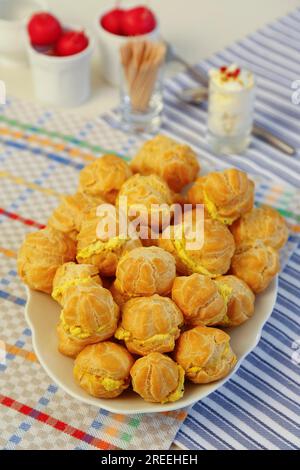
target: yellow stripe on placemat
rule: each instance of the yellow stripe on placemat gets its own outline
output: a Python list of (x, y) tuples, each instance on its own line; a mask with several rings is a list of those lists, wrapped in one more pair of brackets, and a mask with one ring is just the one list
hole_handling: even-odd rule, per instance
[(35, 190), (43, 193), (46, 194), (60, 198), (64, 194), (61, 194), (52, 189), (48, 188), (44, 188), (37, 184), (29, 182), (20, 177), (13, 175), (9, 172), (1, 171), (0, 174), (0, 178), (4, 178), (8, 179), (18, 185), (22, 185), (27, 187), (27, 188)]

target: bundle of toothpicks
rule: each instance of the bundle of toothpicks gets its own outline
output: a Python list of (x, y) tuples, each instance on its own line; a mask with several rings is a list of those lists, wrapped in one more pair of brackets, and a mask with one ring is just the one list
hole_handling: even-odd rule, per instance
[(127, 82), (128, 91), (133, 109), (140, 112), (144, 112), (148, 109), (149, 102), (153, 93), (159, 70), (164, 61), (166, 52), (165, 44), (160, 42), (152, 42), (144, 40), (132, 40), (124, 44), (120, 49), (121, 57), (121, 62), (123, 67), (125, 78)]

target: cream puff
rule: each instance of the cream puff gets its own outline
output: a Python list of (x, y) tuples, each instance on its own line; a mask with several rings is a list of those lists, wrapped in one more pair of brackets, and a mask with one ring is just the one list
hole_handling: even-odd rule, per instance
[(248, 245), (242, 245), (238, 247), (232, 260), (231, 269), (232, 273), (247, 283), (254, 293), (259, 293), (266, 289), (272, 280), (279, 271), (280, 267), (279, 256), (277, 250), (258, 241)]
[(88, 346), (76, 357), (73, 371), (74, 377), (78, 384), (90, 395), (100, 398), (114, 398), (120, 395), (130, 385), (130, 370), (134, 363), (134, 359), (126, 349), (119, 345), (111, 342), (103, 342), (98, 344)]
[(146, 226), (159, 227), (169, 224), (172, 217), (172, 208), (170, 207), (174, 201), (174, 195), (164, 180), (158, 176), (153, 174), (146, 176), (136, 174), (124, 183), (119, 193), (117, 200), (116, 205), (127, 212), (130, 220), (139, 219), (141, 226)]
[(237, 169), (233, 168), (218, 172), (213, 172), (203, 177), (198, 178), (188, 193), (189, 202), (193, 204), (204, 204), (207, 211), (210, 217), (227, 225), (231, 225), (234, 221), (244, 214), (248, 212), (253, 208), (254, 200), (254, 183), (248, 178), (247, 174)]
[(60, 305), (64, 306), (64, 300), (68, 293), (69, 289), (75, 286), (80, 285), (90, 286), (91, 285), (102, 285), (101, 277), (100, 279), (98, 269), (96, 266), (87, 264), (77, 264), (73, 262), (69, 262), (59, 267), (56, 272), (53, 282), (53, 287), (52, 296)]
[(251, 318), (254, 313), (254, 308), (255, 296), (247, 284), (241, 279), (232, 275), (220, 276), (215, 281), (219, 290), (227, 292), (226, 307), (226, 315), (216, 324), (223, 326), (230, 327), (234, 327), (239, 325)]
[(116, 280), (114, 285), (115, 289), (128, 298), (140, 296), (150, 296), (154, 294), (165, 295), (171, 292), (172, 285), (176, 276), (176, 266), (174, 257), (163, 249), (158, 247), (141, 247), (133, 250), (122, 256), (118, 264), (116, 272)]
[(237, 247), (243, 244), (248, 244), (258, 240), (271, 247), (277, 250), (281, 249), (287, 241), (288, 237), (288, 229), (285, 220), (279, 213), (279, 212), (272, 208), (267, 206), (261, 206), (261, 207), (252, 209), (252, 210), (234, 222), (230, 229), (234, 237)]
[(166, 181), (170, 188), (176, 192), (180, 192), (184, 186), (193, 182), (199, 173), (200, 167), (195, 153), (190, 146), (180, 143), (164, 135), (158, 135), (150, 140), (145, 142), (132, 161), (130, 165), (134, 173), (138, 173), (145, 175), (156, 174)]
[(116, 338), (124, 341), (128, 350), (132, 353), (140, 355), (146, 355), (152, 352), (169, 352), (173, 350), (175, 345), (175, 340), (180, 336), (180, 328), (183, 324), (183, 316), (180, 310), (172, 300), (155, 294), (150, 297), (140, 297), (130, 300), (123, 305), (121, 324), (115, 334)]
[(186, 277), (177, 277), (174, 282), (172, 290), (172, 299), (184, 314), (184, 318), (186, 323), (193, 326), (204, 325), (208, 326), (217, 324), (223, 320), (226, 314), (227, 308), (227, 298), (231, 291), (225, 285), (217, 285), (210, 277), (195, 273)]
[(216, 381), (225, 377), (232, 369), (236, 363), (236, 357), (231, 348), (229, 343), (230, 339), (229, 335), (223, 331), (212, 327), (198, 326), (183, 333), (177, 342), (174, 357), (176, 361), (184, 370), (187, 378), (191, 381), (197, 384), (204, 384)]
[[(119, 309), (117, 305), (114, 301), (110, 291), (98, 285), (79, 285), (68, 288), (68, 294), (64, 300), (64, 306), (61, 313), (60, 321), (58, 326), (59, 350), (62, 354), (73, 357), (81, 351), (87, 344), (91, 344), (103, 341), (113, 336), (117, 328), (119, 316)], [(76, 349), (76, 354), (73, 353)]]
[(84, 218), (86, 213), (94, 207), (96, 207), (104, 202), (103, 198), (86, 195), (82, 193), (78, 193), (62, 197), (59, 206), (54, 211), (48, 221), (48, 226), (62, 232), (75, 240), (80, 230), (82, 221)]
[(76, 245), (74, 241), (60, 232), (49, 227), (42, 230), (28, 234), (25, 239), (18, 253), (18, 258), (17, 263), (19, 276), (30, 288), (50, 294), (51, 295), (54, 276), (58, 267), (67, 262), (75, 260), (76, 252)]
[[(219, 221), (208, 218), (204, 218), (204, 226), (203, 237), (199, 237), (199, 242), (197, 238), (199, 234), (194, 225), (194, 221), (180, 224), (176, 226), (166, 228), (158, 241), (158, 245), (173, 255), (176, 261), (177, 270), (180, 274), (189, 275), (194, 273), (203, 274), (211, 277), (215, 277), (224, 274), (228, 271), (235, 248), (234, 240), (232, 235), (227, 227)], [(187, 241), (185, 234), (191, 227), (190, 237)], [(199, 243), (200, 248), (196, 249)]]
[(182, 398), (184, 391), (184, 371), (182, 367), (174, 362), (171, 358), (160, 353), (155, 352), (137, 360), (133, 366), (130, 373), (132, 380), (132, 386), (134, 391), (142, 397), (145, 401), (159, 403), (175, 402)]
[(133, 175), (127, 163), (121, 158), (115, 155), (108, 154), (97, 159), (92, 163), (86, 166), (80, 173), (80, 178), (79, 191), (92, 196), (99, 196), (114, 205), (118, 194), (125, 181)]
[(115, 236), (109, 237), (104, 236), (98, 233), (98, 228), (102, 218), (96, 214), (94, 210), (93, 210), (87, 214), (81, 226), (81, 229), (78, 236), (77, 253), (77, 261), (81, 264), (94, 264), (99, 270), (100, 275), (107, 276), (114, 276), (116, 271), (117, 265), (122, 255), (135, 248), (143, 246), (138, 238), (132, 238), (127, 234), (120, 233), (118, 227), (118, 219), (115, 220), (117, 229)]

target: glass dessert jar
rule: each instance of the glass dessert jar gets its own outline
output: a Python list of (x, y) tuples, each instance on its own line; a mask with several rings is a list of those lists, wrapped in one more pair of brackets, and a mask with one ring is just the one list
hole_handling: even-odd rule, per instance
[(251, 134), (253, 123), (254, 105), (255, 83), (253, 73), (247, 70), (238, 68), (234, 63), (228, 67), (221, 67), (218, 69), (212, 69), (209, 74), (209, 94), (208, 117), (208, 141), (214, 151), (219, 154), (238, 153), (244, 152), (250, 143)]

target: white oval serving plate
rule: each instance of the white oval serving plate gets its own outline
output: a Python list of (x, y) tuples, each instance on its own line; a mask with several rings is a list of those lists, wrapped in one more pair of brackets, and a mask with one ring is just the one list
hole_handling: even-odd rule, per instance
[(267, 290), (256, 297), (255, 310), (254, 316), (241, 326), (227, 330), (230, 334), (232, 347), (237, 356), (238, 361), (232, 373), (222, 380), (207, 385), (196, 385), (186, 382), (185, 387), (185, 393), (182, 399), (176, 402), (164, 404), (147, 403), (132, 391), (126, 391), (120, 397), (113, 399), (98, 399), (90, 396), (76, 384), (73, 378), (73, 360), (60, 354), (57, 349), (56, 327), (60, 313), (60, 306), (48, 295), (27, 289), (28, 299), (25, 311), (26, 319), (32, 331), (33, 348), (42, 366), (53, 381), (67, 393), (84, 403), (108, 410), (113, 413), (126, 414), (160, 412), (176, 410), (193, 404), (207, 396), (223, 384), (235, 373), (245, 356), (251, 352), (257, 344), (260, 338), (263, 326), (271, 315), (276, 299), (278, 282), (276, 277)]

